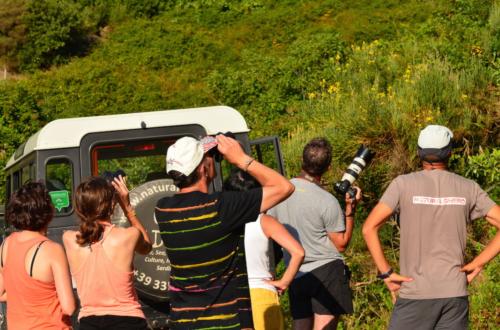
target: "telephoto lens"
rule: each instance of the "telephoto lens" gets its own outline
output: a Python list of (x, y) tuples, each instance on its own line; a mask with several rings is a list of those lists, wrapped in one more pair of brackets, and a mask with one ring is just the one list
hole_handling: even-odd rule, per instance
[(356, 192), (351, 186), (365, 167), (367, 166), (374, 157), (375, 153), (368, 149), (365, 145), (361, 145), (358, 150), (353, 160), (344, 173), (342, 179), (334, 184), (334, 190), (340, 194), (344, 195), (348, 192), (352, 199), (355, 197)]

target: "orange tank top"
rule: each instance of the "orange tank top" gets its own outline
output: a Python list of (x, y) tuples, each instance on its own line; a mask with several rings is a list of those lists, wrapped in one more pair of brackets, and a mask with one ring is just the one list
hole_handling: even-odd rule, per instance
[(12, 233), (8, 239), (9, 246), (3, 267), (3, 274), (5, 289), (7, 293), (7, 325), (9, 329), (17, 329), (21, 330), (28, 329), (71, 329), (71, 324), (69, 316), (63, 314), (56, 292), (55, 282), (48, 283), (30, 277), (26, 271), (25, 264), (25, 259), (28, 252), (31, 248), (48, 239), (44, 237), (38, 237), (22, 242), (17, 239), (17, 233)]
[(134, 277), (133, 272), (125, 272), (117, 269), (107, 256), (102, 244), (112, 230), (114, 226), (106, 226), (103, 237), (100, 241), (88, 247), (91, 251), (87, 258), (76, 272), (72, 274), (76, 282), (77, 290), (81, 305), (78, 318), (89, 316), (110, 315), (123, 316), (132, 316), (145, 318), (140, 306), (137, 295), (133, 285), (133, 281)]

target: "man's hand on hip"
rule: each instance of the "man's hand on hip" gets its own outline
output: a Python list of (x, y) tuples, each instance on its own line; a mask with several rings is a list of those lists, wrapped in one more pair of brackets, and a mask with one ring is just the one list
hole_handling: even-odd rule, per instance
[(467, 275), (467, 282), (470, 284), (477, 275), (481, 272), (482, 268), (482, 266), (477, 265), (473, 262), (470, 263), (464, 266), (460, 269), (461, 272), (465, 272)]
[(393, 304), (395, 301), (395, 296), (399, 291), (403, 282), (410, 282), (414, 280), (412, 278), (403, 276), (393, 272), (390, 276), (384, 279), (384, 281), (386, 285), (391, 292), (391, 295), (393, 299)]

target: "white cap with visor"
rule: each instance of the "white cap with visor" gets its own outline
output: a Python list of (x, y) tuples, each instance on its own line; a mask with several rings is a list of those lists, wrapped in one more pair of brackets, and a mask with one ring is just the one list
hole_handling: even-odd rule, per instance
[(217, 140), (211, 136), (207, 136), (200, 140), (194, 139), (196, 138), (186, 136), (179, 139), (172, 145), (168, 148), (166, 156), (166, 172), (168, 173), (174, 170), (188, 176), (198, 167), (202, 160), (205, 153), (217, 146)]

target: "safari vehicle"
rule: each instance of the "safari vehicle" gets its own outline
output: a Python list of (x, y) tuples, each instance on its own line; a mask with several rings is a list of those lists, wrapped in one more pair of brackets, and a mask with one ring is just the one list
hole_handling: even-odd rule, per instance
[[(249, 129), (242, 115), (234, 109), (226, 106), (211, 107), (99, 116), (55, 120), (47, 124), (18, 148), (5, 166), (7, 198), (27, 180), (42, 180), (46, 183), (56, 210), (55, 217), (49, 226), (48, 237), (61, 243), (63, 231), (78, 228), (78, 219), (74, 211), (72, 197), (76, 186), (88, 176), (102, 175), (106, 171), (113, 172), (121, 168), (126, 174), (129, 187), (131, 203), (152, 238), (154, 248), (147, 256), (135, 256), (135, 284), (150, 326), (157, 329), (166, 328), (169, 310), (167, 293), (169, 280), (170, 264), (154, 218), (154, 208), (158, 199), (175, 193), (177, 189), (166, 175), (165, 158), (167, 148), (179, 138), (183, 136), (201, 137), (231, 131), (247, 152), (283, 173), (283, 161), (277, 137), (269, 137), (250, 142), (248, 134)], [(223, 180), (228, 174), (229, 165), (223, 160), (216, 163), (217, 177), (209, 189), (217, 191), (222, 189)], [(127, 222), (120, 208), (116, 208), (112, 222), (126, 227)]]

